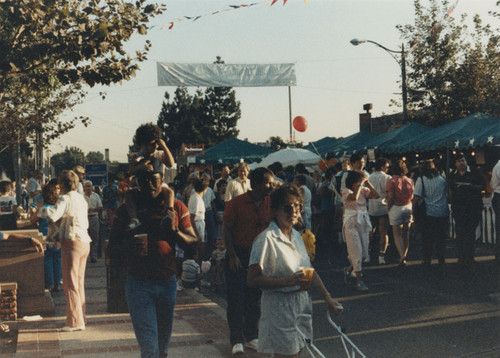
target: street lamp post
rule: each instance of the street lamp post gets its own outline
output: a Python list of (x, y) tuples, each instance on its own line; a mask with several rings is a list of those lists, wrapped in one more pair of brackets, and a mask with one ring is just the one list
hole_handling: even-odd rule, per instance
[[(367, 42), (374, 44), (379, 47), (383, 49), (391, 55), (395, 60), (401, 68), (402, 88), (403, 113), (403, 118), (405, 122), (408, 122), (407, 103), (407, 95), (406, 72), (406, 64), (404, 44), (402, 44), (401, 51), (391, 50), (380, 44), (374, 41), (370, 40), (365, 40), (353, 39), (350, 41), (352, 45), (357, 46), (360, 44)], [(401, 61), (398, 60), (394, 55), (395, 52), (401, 55)]]

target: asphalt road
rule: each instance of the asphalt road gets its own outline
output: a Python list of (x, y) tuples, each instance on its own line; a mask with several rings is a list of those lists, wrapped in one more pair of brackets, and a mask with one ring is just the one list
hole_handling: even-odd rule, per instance
[[(429, 270), (420, 264), (418, 244), (414, 244), (410, 251), (408, 267), (398, 268), (395, 264), (367, 266), (365, 270), (365, 282), (370, 289), (368, 293), (359, 293), (349, 285), (345, 285), (341, 268), (347, 263), (345, 253), (338, 247), (326, 256), (318, 257), (314, 264), (330, 292), (341, 301), (345, 312), (334, 320), (346, 331), (348, 336), (367, 357), (500, 357), (500, 302), (499, 269), (493, 259), (491, 246), (478, 247), (477, 263), (471, 268), (466, 269), (458, 266), (454, 258), (454, 243), (450, 241), (447, 245), (447, 264), (441, 269), (435, 262)], [(313, 291), (314, 313), (314, 344), (327, 357), (347, 357), (337, 331), (328, 323), (324, 304)], [(205, 293), (211, 298), (225, 306), (225, 295), (223, 291)]]

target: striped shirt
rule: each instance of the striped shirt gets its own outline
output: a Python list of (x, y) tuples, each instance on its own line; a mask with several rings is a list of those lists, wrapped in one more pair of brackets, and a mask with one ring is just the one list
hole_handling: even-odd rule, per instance
[(195, 261), (191, 259), (188, 259), (183, 262), (182, 267), (182, 276), (181, 274), (182, 281), (189, 283), (193, 283), (196, 282), (200, 273), (200, 267)]
[[(414, 195), (417, 195), (424, 198), (426, 206), (426, 215), (434, 217), (443, 217), (448, 216), (447, 189), (447, 184), (445, 179), (438, 175), (430, 179), (425, 176), (418, 178), (415, 185)], [(423, 181), (423, 187), (422, 187), (422, 179)]]

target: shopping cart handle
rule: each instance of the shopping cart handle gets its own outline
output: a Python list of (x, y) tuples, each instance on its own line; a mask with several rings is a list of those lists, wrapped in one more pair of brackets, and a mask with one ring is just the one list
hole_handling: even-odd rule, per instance
[(366, 358), (366, 356), (349, 338), (346, 334), (346, 330), (338, 325), (334, 322), (329, 311), (327, 311), (327, 319), (332, 326), (339, 332), (340, 338), (341, 340), (348, 357), (355, 357), (357, 352), (359, 354), (361, 358)]
[(327, 309), (327, 319), (332, 326), (340, 332), (338, 333), (344, 333), (345, 335), (346, 331), (345, 328), (338, 325), (334, 322), (331, 316), (330, 310), (329, 312)]

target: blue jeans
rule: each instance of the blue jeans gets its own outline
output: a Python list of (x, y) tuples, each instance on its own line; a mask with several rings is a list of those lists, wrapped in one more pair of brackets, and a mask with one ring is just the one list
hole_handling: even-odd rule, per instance
[(47, 244), (44, 256), (44, 265), (46, 286), (54, 286), (61, 283), (62, 274), (61, 267), (61, 249), (56, 249), (48, 245)]
[(168, 352), (168, 347), (172, 331), (172, 327), (177, 290), (177, 283), (175, 273), (170, 277), (163, 280), (153, 280), (143, 279), (132, 275), (128, 275), (126, 281), (126, 298), (136, 337), (139, 344), (142, 358), (152, 358), (165, 357)]

